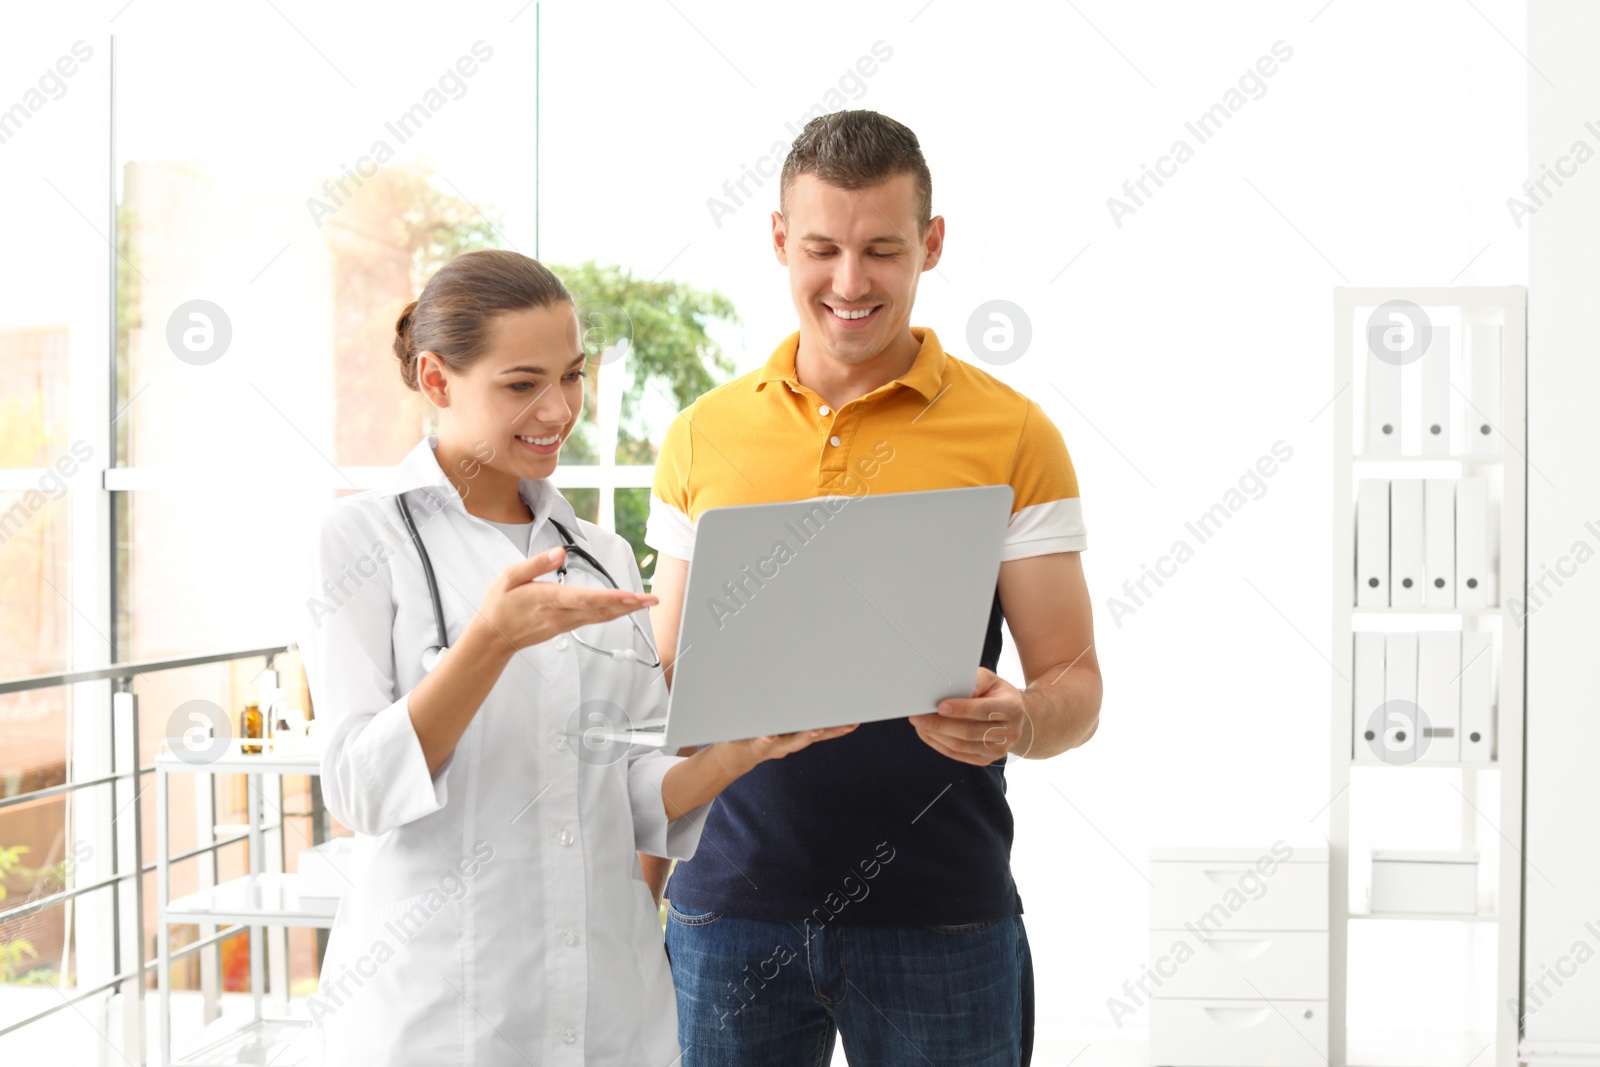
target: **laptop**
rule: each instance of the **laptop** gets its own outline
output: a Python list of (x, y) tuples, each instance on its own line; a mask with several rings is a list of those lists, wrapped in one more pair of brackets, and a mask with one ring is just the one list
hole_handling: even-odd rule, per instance
[(676, 748), (928, 713), (944, 698), (972, 696), (986, 634), (1013, 497), (1009, 484), (898, 493), (824, 496), (809, 500), (711, 508), (700, 515), (687, 581), (666, 717), (583, 731), (586, 746), (602, 741)]

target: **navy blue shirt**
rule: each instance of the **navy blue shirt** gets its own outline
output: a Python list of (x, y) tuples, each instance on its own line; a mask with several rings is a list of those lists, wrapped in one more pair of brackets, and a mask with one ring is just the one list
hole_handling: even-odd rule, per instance
[[(770, 921), (857, 924), (955, 924), (1013, 917), (1024, 910), (1009, 867), (1014, 822), (1005, 795), (1004, 757), (984, 767), (953, 760), (928, 746), (904, 717), (862, 724), (852, 733), (761, 764), (734, 782), (712, 804), (694, 858), (678, 862), (665, 893), (681, 911), (697, 913), (708, 911)], [(995, 671), (1001, 647), (1001, 604), (996, 590), (980, 665)]]

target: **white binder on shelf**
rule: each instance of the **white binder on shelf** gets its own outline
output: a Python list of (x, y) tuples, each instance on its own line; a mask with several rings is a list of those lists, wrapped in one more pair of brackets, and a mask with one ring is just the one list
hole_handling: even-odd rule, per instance
[(1358, 630), (1354, 635), (1353, 678), (1352, 682), (1353, 700), (1352, 710), (1354, 747), (1353, 758), (1358, 762), (1381, 762), (1382, 747), (1380, 733), (1382, 725), (1373, 717), (1385, 700), (1385, 633)]
[(1461, 634), (1461, 669), (1460, 682), (1461, 716), (1460, 761), (1472, 763), (1487, 763), (1495, 759), (1495, 719), (1494, 710), (1492, 633), (1488, 631), (1464, 630)]
[(1460, 761), (1461, 690), (1460, 686), (1461, 650), (1461, 635), (1459, 631), (1430, 630), (1418, 632), (1417, 702), (1422, 714), (1417, 757), (1419, 763)]
[(1386, 479), (1364, 479), (1359, 480), (1356, 509), (1356, 577), (1357, 583), (1355, 603), (1356, 607), (1389, 607), (1389, 485)]
[(1417, 698), (1417, 632), (1405, 633), (1389, 633), (1385, 635), (1385, 713), (1382, 733), (1378, 743), (1383, 762), (1399, 764), (1415, 762), (1417, 750), (1417, 724), (1415, 710)]
[(1456, 486), (1456, 604), (1459, 609), (1476, 609), (1488, 606), (1487, 570), (1489, 561), (1488, 536), (1487, 481), (1482, 476), (1466, 476), (1458, 480)]
[(1423, 479), (1395, 479), (1390, 482), (1390, 578), (1389, 586), (1390, 606), (1397, 608), (1420, 608), (1424, 606), (1424, 580)]
[(1424, 606), (1431, 609), (1450, 609), (1455, 607), (1455, 480), (1446, 478), (1425, 479), (1423, 517), (1424, 541)]
[(1453, 436), (1450, 418), (1450, 401), (1451, 333), (1449, 325), (1433, 325), (1429, 349), (1420, 357), (1420, 454), (1424, 456), (1446, 456), (1450, 454)]
[(1401, 366), (1380, 358), (1369, 351), (1367, 355), (1367, 389), (1366, 404), (1367, 416), (1366, 453), (1375, 456), (1399, 456), (1401, 452)]
[(1501, 363), (1502, 328), (1497, 325), (1472, 325), (1467, 328), (1463, 361), (1468, 373), (1467, 403), (1464, 409), (1465, 425), (1465, 447), (1461, 450), (1464, 454), (1477, 457), (1498, 457), (1502, 452)]
[(1485, 515), (1485, 597), (1487, 607), (1498, 607), (1501, 603), (1499, 596), (1500, 552), (1501, 531), (1500, 524), (1501, 501), (1491, 499), (1486, 502)]

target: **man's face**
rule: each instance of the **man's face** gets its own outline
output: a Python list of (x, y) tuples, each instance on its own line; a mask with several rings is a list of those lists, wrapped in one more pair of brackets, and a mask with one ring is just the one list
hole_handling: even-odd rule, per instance
[(902, 173), (874, 186), (852, 189), (829, 184), (812, 175), (799, 175), (789, 190), (786, 213), (773, 212), (773, 242), (777, 259), (788, 267), (792, 296), (801, 321), (802, 341), (831, 358), (852, 365), (870, 360), (907, 333), (920, 274), (938, 264), (945, 225), (941, 216), (932, 219), (925, 233), (919, 233), (915, 177)]

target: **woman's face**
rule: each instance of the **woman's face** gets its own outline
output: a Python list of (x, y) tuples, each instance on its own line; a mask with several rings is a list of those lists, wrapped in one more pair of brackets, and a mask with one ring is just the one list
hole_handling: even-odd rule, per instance
[(582, 410), (585, 369), (574, 305), (564, 300), (547, 307), (500, 313), (491, 319), (487, 351), (461, 375), (440, 367), (445, 384), (440, 398), (426, 387), (438, 379), (424, 383), (425, 390), (441, 410), (440, 441), (458, 453), (472, 453), (488, 466), (513, 478), (547, 478), (555, 469), (560, 448), (574, 428)]

